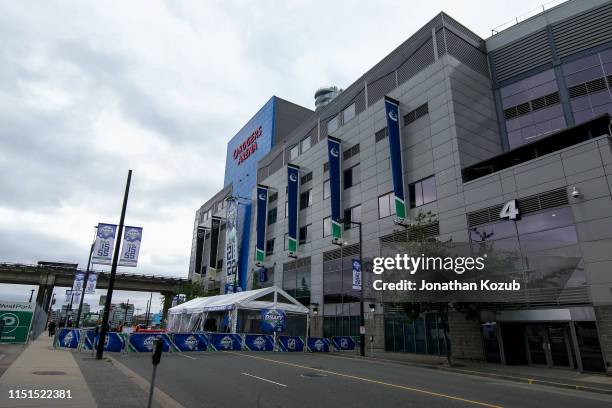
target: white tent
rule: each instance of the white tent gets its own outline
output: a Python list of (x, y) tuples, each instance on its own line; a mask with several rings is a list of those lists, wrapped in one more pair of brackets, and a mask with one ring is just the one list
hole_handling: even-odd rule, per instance
[(179, 331), (194, 327), (204, 314), (214, 312), (233, 311), (232, 323), (232, 332), (235, 332), (238, 310), (251, 310), (274, 309), (284, 311), (288, 313), (308, 316), (309, 310), (286, 292), (275, 286), (265, 288), (209, 297), (197, 298), (181, 304), (169, 309), (168, 326), (169, 331)]

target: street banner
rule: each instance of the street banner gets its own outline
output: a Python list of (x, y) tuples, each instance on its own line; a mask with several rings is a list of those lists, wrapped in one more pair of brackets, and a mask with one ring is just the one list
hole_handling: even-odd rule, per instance
[(261, 334), (262, 335), (254, 334), (245, 334), (245, 344), (246, 348), (250, 351), (274, 351), (274, 340), (273, 336), (269, 335)]
[(207, 338), (205, 334), (201, 333), (176, 333), (172, 335), (173, 341), (178, 350), (182, 352), (201, 351), (207, 351), (209, 343)]
[(407, 214), (404, 190), (402, 155), (402, 148), (400, 128), (400, 120), (399, 101), (385, 95), (385, 105), (387, 120), (388, 137), (390, 153), (390, 159), (393, 183), (395, 207), (398, 220), (402, 221), (406, 219)]
[(105, 305), (107, 296), (105, 295), (101, 295), (99, 299), (99, 306), (103, 306)]
[(137, 265), (142, 236), (142, 228), (140, 227), (125, 226), (124, 231), (124, 237), (121, 249), (121, 253), (118, 266), (136, 267)]
[(216, 351), (231, 350), (242, 350), (242, 345), (241, 337), (239, 334), (229, 333), (211, 333), (209, 335), (211, 348)]
[(86, 283), (85, 294), (95, 294), (96, 287), (97, 285), (98, 273), (96, 272), (90, 271), (88, 278)]
[(261, 319), (260, 326), (261, 330), (265, 333), (282, 332), (285, 330), (285, 313), (283, 310), (269, 309), (261, 309)]
[(224, 265), (226, 273), (226, 283), (235, 286), (238, 275), (238, 247), (237, 224), (238, 202), (234, 199), (226, 199), (226, 229), (225, 252), (225, 256)]
[(57, 341), (56, 346), (64, 348), (77, 348), (80, 340), (80, 331), (77, 329), (64, 328), (59, 330), (56, 341)]
[(219, 237), (221, 218), (214, 216), (211, 219), (211, 227), (210, 238), (211, 242), (210, 247), (209, 261), (208, 266), (212, 268), (217, 269), (217, 256), (219, 241)]
[(260, 267), (258, 270), (258, 279), (260, 283), (263, 283), (267, 281), (268, 279), (268, 269), (264, 267)]
[(75, 273), (73, 282), (72, 291), (74, 294), (75, 299), (78, 296), (80, 300), (80, 296), (83, 290), (83, 289), (85, 274), (79, 271)]
[(67, 289), (65, 292), (65, 303), (69, 303), (68, 304), (72, 303), (73, 305), (76, 304), (80, 303), (80, 301), (81, 291), (75, 291), (71, 289)]
[(117, 227), (117, 225), (111, 224), (99, 223), (97, 228), (96, 239), (92, 256), (92, 263), (94, 264), (111, 265), (112, 258), (112, 254), (115, 238)]
[(174, 348), (171, 340), (168, 334), (164, 333), (158, 333), (154, 334), (148, 333), (131, 333), (129, 336), (129, 350), (137, 352), (153, 352), (155, 348), (155, 343), (158, 338), (163, 339), (163, 346), (162, 350), (167, 353), (172, 348)]
[(341, 351), (354, 350), (356, 344), (353, 338), (349, 336), (335, 336), (330, 339), (332, 339), (332, 343), (334, 347), (337, 351)]
[(361, 290), (362, 286), (362, 272), (361, 268), (360, 261), (356, 259), (352, 259), (352, 289), (355, 290)]
[(198, 274), (204, 274), (202, 266), (203, 256), (205, 241), (206, 229), (199, 227), (197, 227), (196, 236), (196, 255), (195, 259), (194, 272)]
[(255, 259), (257, 263), (262, 264), (265, 260), (265, 254), (267, 218), (268, 190), (268, 186), (257, 185), (256, 232), (256, 257)]
[(330, 343), (329, 339), (325, 338), (311, 337), (309, 338), (308, 339), (308, 346), (307, 344), (308, 351), (313, 352), (329, 352), (330, 350)]
[(35, 308), (35, 303), (23, 302), (0, 302), (0, 320), (4, 321), (4, 327), (1, 333), (0, 343), (25, 343), (27, 342)]
[(302, 338), (297, 336), (278, 336), (280, 351), (287, 352), (302, 352), (304, 348), (304, 342)]
[(299, 171), (299, 166), (288, 164), (287, 171), (288, 169), (288, 186), (287, 190), (288, 198), (287, 197), (288, 205), (288, 250), (291, 255), (296, 254), (298, 249), (298, 227), (299, 197), (300, 182)]
[(328, 136), (328, 147), (329, 171), (331, 214), (331, 219), (332, 235), (333, 239), (341, 239), (342, 235), (343, 227), (340, 221), (342, 217), (342, 201), (341, 197), (342, 193), (342, 172), (341, 168), (342, 158), (342, 151), (341, 140)]
[[(123, 351), (125, 346), (127, 342), (127, 335), (123, 333), (112, 332), (108, 332), (105, 337), (104, 351), (111, 352), (119, 352)], [(99, 336), (100, 335), (96, 336), (94, 330), (87, 330), (83, 344), (83, 349), (87, 350), (91, 350), (96, 347), (98, 342)]]

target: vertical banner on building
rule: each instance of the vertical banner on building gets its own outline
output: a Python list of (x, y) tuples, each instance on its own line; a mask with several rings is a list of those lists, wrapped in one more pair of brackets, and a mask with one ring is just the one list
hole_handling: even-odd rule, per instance
[(197, 226), (196, 239), (196, 254), (195, 259), (194, 272), (198, 274), (203, 274), (202, 267), (203, 255), (205, 240), (205, 229)]
[(331, 217), (331, 221), (332, 235), (333, 239), (341, 239), (343, 229), (340, 221), (342, 216), (342, 202), (341, 198), (342, 190), (342, 182), (341, 177), (342, 173), (341, 169), (342, 155), (341, 140), (328, 136), (328, 153), (329, 165), (330, 187)]
[(220, 226), (221, 218), (213, 216), (211, 219), (211, 231), (210, 236), (211, 240), (209, 262), (209, 266), (215, 269), (217, 268), (217, 256)]
[(256, 255), (255, 259), (257, 263), (262, 264), (265, 260), (265, 254), (267, 214), (268, 194), (268, 186), (257, 185), (256, 232)]
[(297, 253), (298, 247), (298, 219), (299, 205), (298, 207), (300, 181), (299, 172), (299, 166), (291, 164), (288, 164), (287, 171), (288, 169), (288, 186), (287, 190), (288, 198), (288, 251), (293, 254)]
[(96, 239), (94, 246), (94, 251), (92, 257), (92, 263), (94, 264), (111, 265), (112, 253), (117, 227), (116, 225), (112, 224), (99, 223), (97, 228)]
[(352, 289), (355, 290), (361, 290), (362, 284), (362, 274), (360, 261), (356, 259), (352, 259)]
[(95, 294), (96, 287), (97, 285), (98, 273), (93, 271), (92, 270), (89, 274), (88, 278), (86, 283), (85, 294)]
[(387, 122), (388, 137), (390, 152), (391, 169), (392, 173), (396, 213), (397, 217), (400, 222), (406, 219), (407, 214), (404, 190), (403, 175), (402, 152), (400, 129), (400, 122), (399, 101), (385, 95), (385, 105)]
[(136, 267), (138, 259), (139, 251), (142, 238), (142, 227), (136, 227), (126, 226), (124, 229), (124, 239), (122, 244), (121, 253), (119, 264), (121, 266)]
[(238, 251), (237, 220), (238, 204), (236, 199), (231, 198), (226, 200), (226, 229), (225, 252), (225, 260), (224, 262), (226, 274), (226, 284), (233, 286), (236, 282), (238, 271)]

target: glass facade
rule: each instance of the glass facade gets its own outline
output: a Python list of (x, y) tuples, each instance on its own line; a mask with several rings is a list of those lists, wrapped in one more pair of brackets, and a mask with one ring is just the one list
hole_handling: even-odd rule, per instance
[(559, 100), (558, 87), (553, 70), (551, 69), (506, 86), (500, 89), (505, 117), (505, 123), (508, 136), (509, 145), (511, 149), (521, 146), (549, 133), (567, 127), (563, 114), (563, 110)]
[(573, 113), (576, 124), (582, 123), (594, 117), (606, 112), (612, 114), (612, 99), (610, 91), (612, 68), (612, 49), (605, 51), (570, 62), (563, 64), (562, 69), (570, 95), (571, 108)]
[(441, 316), (434, 312), (422, 313), (417, 319), (412, 320), (405, 316), (400, 314), (387, 314), (384, 319), (385, 337), (385, 350), (392, 352), (400, 352), (425, 354), (445, 356), (447, 352), (446, 341), (444, 334), (444, 327), (446, 323)]

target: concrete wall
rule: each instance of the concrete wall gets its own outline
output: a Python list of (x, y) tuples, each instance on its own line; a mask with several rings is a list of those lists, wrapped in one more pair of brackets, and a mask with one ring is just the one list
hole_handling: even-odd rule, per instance
[(465, 314), (455, 311), (451, 311), (448, 316), (449, 322), (449, 328), (452, 351), (452, 358), (471, 360), (484, 361), (484, 352), (481, 334), (480, 323), (477, 321), (467, 319)]

